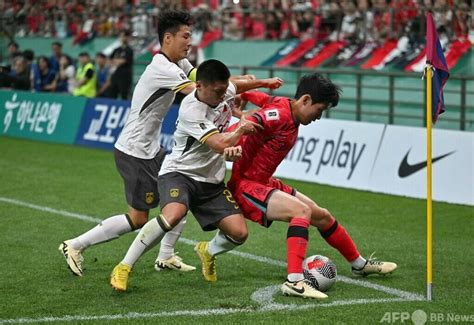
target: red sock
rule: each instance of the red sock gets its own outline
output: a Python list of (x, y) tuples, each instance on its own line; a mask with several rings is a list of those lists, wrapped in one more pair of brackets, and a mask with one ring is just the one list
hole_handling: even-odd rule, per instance
[(310, 224), (308, 220), (300, 217), (294, 217), (291, 221), (288, 229), (287, 236), (287, 252), (288, 274), (293, 273), (303, 273), (303, 269), (302, 265), (306, 254), (308, 238), (308, 228)]
[(343, 226), (339, 224), (335, 219), (334, 222), (329, 227), (322, 231), (320, 230), (321, 236), (326, 240), (328, 244), (335, 248), (345, 257), (347, 261), (351, 262), (358, 258), (360, 254), (355, 244), (352, 239)]

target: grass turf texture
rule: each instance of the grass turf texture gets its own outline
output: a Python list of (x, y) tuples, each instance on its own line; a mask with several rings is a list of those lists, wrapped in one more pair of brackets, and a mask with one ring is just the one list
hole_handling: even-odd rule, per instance
[[(278, 292), (273, 298), (277, 304), (315, 304), (311, 308), (300, 310), (260, 310), (258, 304), (250, 298), (257, 289), (283, 283), (286, 273), (285, 267), (267, 264), (228, 254), (218, 256), (218, 283), (205, 283), (200, 273), (200, 262), (189, 244), (178, 242), (177, 249), (186, 262), (198, 266), (198, 271), (184, 274), (176, 272), (157, 272), (152, 268), (158, 249), (147, 253), (136, 265), (129, 282), (129, 292), (118, 294), (109, 287), (109, 276), (112, 269), (123, 257), (136, 234), (128, 234), (115, 241), (90, 248), (84, 254), (85, 275), (81, 278), (72, 276), (57, 248), (60, 242), (90, 229), (94, 223), (37, 210), (0, 201), (0, 235), (2, 246), (0, 253), (0, 284), (2, 295), (0, 302), (0, 324), (9, 319), (75, 316), (95, 316), (134, 313), (151, 313), (134, 319), (115, 319), (116, 323), (152, 323), (156, 322), (200, 324), (214, 322), (249, 323), (319, 323), (358, 324), (379, 323), (386, 312), (412, 312), (420, 308), (428, 313), (472, 315), (473, 298), (472, 271), (474, 267), (470, 251), (472, 244), (473, 207), (434, 203), (434, 302), (417, 301), (320, 307), (318, 302), (281, 296)], [(43, 143), (0, 137), (0, 198), (8, 198), (103, 219), (127, 210), (121, 180), (116, 170), (111, 152), (61, 145)], [(329, 209), (350, 233), (364, 257), (376, 250), (378, 258), (398, 262), (399, 268), (391, 277), (368, 277), (368, 282), (424, 295), (426, 278), (425, 201), (338, 188), (288, 180), (288, 183)], [(275, 223), (269, 230), (249, 222), (249, 239), (238, 251), (282, 261), (286, 259), (286, 223)], [(386, 293), (338, 281), (330, 290), (328, 303), (348, 299), (371, 299), (394, 298)], [(334, 259), (340, 275), (350, 277), (350, 267), (336, 251), (327, 245), (313, 227), (310, 231), (308, 255), (321, 254)], [(201, 315), (163, 316), (164, 312), (205, 310), (218, 308), (247, 310), (227, 315)], [(209, 240), (214, 234), (202, 232), (194, 218), (190, 215), (182, 237), (194, 240)], [(91, 324), (105, 321), (98, 319), (86, 321)]]

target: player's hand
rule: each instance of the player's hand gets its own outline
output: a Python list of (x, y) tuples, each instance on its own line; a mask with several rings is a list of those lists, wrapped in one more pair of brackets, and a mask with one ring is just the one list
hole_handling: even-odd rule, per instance
[(236, 95), (235, 98), (235, 102), (233, 110), (233, 116), (240, 118), (243, 116), (245, 108), (248, 102), (242, 99), (240, 95)]
[(283, 81), (281, 78), (275, 77), (274, 78), (264, 79), (265, 83), (266, 83), (265, 87), (269, 89), (275, 89), (279, 88), (283, 85)]
[(239, 144), (239, 146), (232, 147), (228, 147), (224, 149), (223, 155), (225, 160), (228, 161), (235, 161), (241, 158), (242, 154), (242, 148)]
[(239, 127), (238, 127), (242, 132), (242, 133), (246, 135), (249, 134), (253, 134), (264, 129), (262, 125), (253, 122), (246, 119), (245, 114), (242, 114), (242, 115), (239, 122)]

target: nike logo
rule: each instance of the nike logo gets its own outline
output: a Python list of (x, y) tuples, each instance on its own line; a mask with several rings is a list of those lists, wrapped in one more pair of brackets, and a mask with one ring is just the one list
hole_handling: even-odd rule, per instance
[[(409, 176), (417, 172), (426, 167), (427, 167), (427, 162), (426, 160), (416, 164), (409, 164), (408, 161), (408, 156), (411, 150), (412, 149), (409, 149), (402, 161), (399, 167), (398, 174), (400, 178), (404, 178)], [(432, 159), (432, 163), (434, 163), (454, 153), (456, 151), (453, 151), (446, 154), (433, 158)]]
[(181, 265), (179, 263), (179, 265), (174, 263), (170, 263), (171, 265), (177, 269), (181, 269)]
[(305, 291), (304, 287), (303, 287), (299, 289), (297, 287), (288, 285), (288, 284), (285, 285), (294, 291), (300, 294), (303, 294)]

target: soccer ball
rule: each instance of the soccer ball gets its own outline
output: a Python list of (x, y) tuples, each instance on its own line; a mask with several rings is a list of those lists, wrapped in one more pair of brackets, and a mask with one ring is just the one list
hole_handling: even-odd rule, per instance
[(320, 291), (326, 292), (336, 281), (337, 272), (336, 265), (327, 257), (320, 255), (313, 255), (305, 259), (303, 263), (303, 271), (305, 279), (309, 280), (314, 287)]

